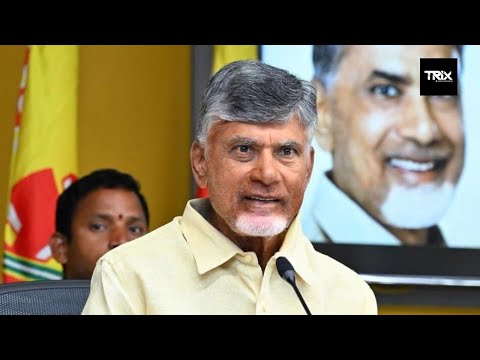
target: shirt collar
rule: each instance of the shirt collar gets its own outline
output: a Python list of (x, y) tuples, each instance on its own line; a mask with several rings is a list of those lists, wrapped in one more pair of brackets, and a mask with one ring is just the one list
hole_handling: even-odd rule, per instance
[(301, 220), (299, 214), (293, 221), (288, 229), (283, 243), (279, 251), (274, 256), (275, 259), (282, 256), (286, 257), (290, 262), (294, 268), (296, 273), (308, 284), (311, 285), (313, 280), (313, 275), (310, 264), (309, 258), (315, 251), (312, 244), (303, 233), (301, 226)]
[[(203, 274), (223, 264), (238, 254), (246, 254), (237, 245), (230, 240), (207, 221), (209, 214), (212, 210), (210, 203), (208, 199), (196, 199), (188, 201), (181, 222), (182, 231), (192, 250), (197, 266), (199, 274)], [(308, 256), (308, 252), (315, 251), (312, 245), (302, 232), (298, 215), (291, 224), (286, 234), (284, 242), (279, 251), (272, 257), (275, 259), (281, 256), (285, 256), (292, 264), (296, 272), (307, 284), (311, 284), (313, 275), (309, 266)]]
[(197, 265), (198, 273), (203, 274), (214, 268), (223, 264), (237, 254), (242, 254), (243, 252), (238, 246), (227, 238), (206, 220), (212, 210), (210, 203), (208, 199), (196, 199), (188, 201), (181, 222), (182, 231), (186, 239), (190, 246)]

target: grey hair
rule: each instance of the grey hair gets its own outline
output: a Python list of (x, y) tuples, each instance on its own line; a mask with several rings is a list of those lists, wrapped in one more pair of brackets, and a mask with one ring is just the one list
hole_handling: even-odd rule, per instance
[[(324, 88), (329, 89), (333, 81), (341, 59), (345, 55), (346, 47), (343, 45), (313, 45), (313, 55), (314, 75), (314, 79), (323, 85)], [(458, 53), (461, 66), (463, 46), (461, 45), (454, 45)]]
[(265, 124), (286, 123), (296, 116), (302, 122), (309, 144), (313, 137), (317, 121), (316, 100), (316, 90), (308, 81), (301, 80), (287, 71), (268, 65), (257, 60), (242, 60), (227, 64), (210, 78), (201, 104), (201, 118), (197, 125), (196, 132), (196, 138), (201, 144), (205, 144), (208, 132), (213, 123), (221, 120), (257, 124)]
[(313, 45), (313, 54), (314, 76), (314, 80), (318, 81), (324, 88), (328, 89), (332, 83), (341, 59), (344, 54), (344, 45)]

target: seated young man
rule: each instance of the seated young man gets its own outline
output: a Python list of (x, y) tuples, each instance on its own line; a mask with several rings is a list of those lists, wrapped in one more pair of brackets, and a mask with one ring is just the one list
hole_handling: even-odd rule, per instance
[(64, 279), (90, 279), (98, 259), (108, 251), (126, 242), (137, 238), (147, 233), (149, 224), (149, 212), (145, 198), (140, 192), (140, 185), (131, 175), (112, 169), (102, 169), (93, 172), (77, 180), (60, 195), (57, 201), (56, 216), (56, 231), (51, 237), (49, 242), (54, 258), (63, 265)]

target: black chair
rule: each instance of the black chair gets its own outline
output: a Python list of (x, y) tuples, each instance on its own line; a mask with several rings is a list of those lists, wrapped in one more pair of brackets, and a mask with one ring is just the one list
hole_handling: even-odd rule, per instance
[(80, 315), (88, 297), (90, 290), (90, 280), (47, 280), (45, 281), (32, 281), (4, 284), (0, 284), (0, 315)]

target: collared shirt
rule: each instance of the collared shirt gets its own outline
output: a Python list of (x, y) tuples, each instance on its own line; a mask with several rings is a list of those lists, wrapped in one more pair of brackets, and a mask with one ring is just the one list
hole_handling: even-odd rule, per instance
[(82, 314), (306, 314), (292, 286), (281, 278), (276, 269), (276, 257), (285, 256), (295, 268), (297, 286), (312, 314), (377, 314), (377, 306), (374, 294), (365, 281), (353, 271), (335, 260), (314, 250), (312, 244), (302, 233), (299, 219), (294, 220), (287, 231), (284, 242), (280, 249), (268, 262), (263, 273), (254, 252), (245, 252), (221, 233), (206, 220), (211, 207), (207, 198), (188, 201), (182, 217), (177, 217), (171, 222), (142, 237), (109, 251), (98, 262), (92, 278), (90, 294)]
[[(400, 240), (391, 233), (373, 218), (355, 202), (342, 191), (328, 178), (327, 173), (323, 173), (315, 178), (315, 186), (308, 189), (306, 195), (309, 200), (304, 203), (301, 209), (302, 225), (305, 235), (313, 242), (327, 242), (351, 244), (378, 245), (401, 245)], [(428, 237), (427, 244), (432, 245), (445, 245), (445, 241), (438, 226), (434, 226), (428, 229)]]

